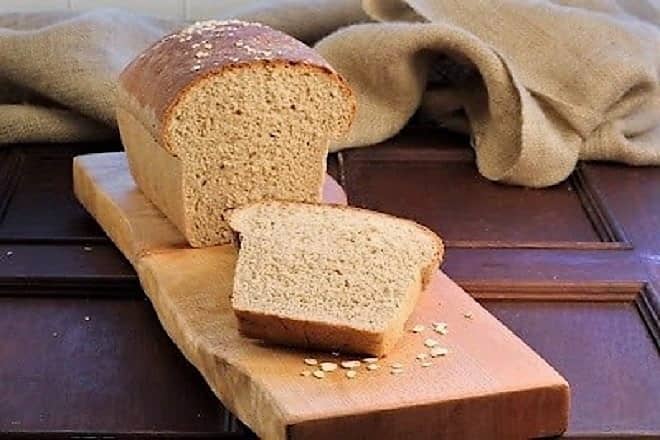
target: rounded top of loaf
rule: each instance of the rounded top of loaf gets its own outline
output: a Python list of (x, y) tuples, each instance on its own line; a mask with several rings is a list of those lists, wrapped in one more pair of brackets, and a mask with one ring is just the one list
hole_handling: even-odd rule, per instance
[(125, 68), (119, 79), (118, 104), (133, 112), (157, 139), (161, 139), (162, 127), (167, 120), (171, 109), (185, 91), (203, 79), (227, 69), (248, 67), (260, 64), (273, 64), (303, 65), (320, 69), (344, 84), (346, 83), (319, 54), (305, 44), (286, 34), (259, 23), (252, 23), (235, 20), (222, 21), (211, 20), (196, 23), (163, 38), (144, 51)]

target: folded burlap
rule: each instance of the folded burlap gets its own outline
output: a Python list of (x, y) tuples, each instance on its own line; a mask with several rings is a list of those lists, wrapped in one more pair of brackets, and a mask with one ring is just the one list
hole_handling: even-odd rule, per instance
[[(578, 159), (613, 160), (635, 165), (660, 164), (660, 7), (652, 0), (364, 0), (361, 7), (359, 0), (293, 0), (257, 3), (241, 9), (219, 11), (213, 18), (235, 17), (264, 22), (311, 43), (321, 39), (315, 47), (346, 77), (358, 96), (358, 113), (352, 131), (335, 148), (368, 146), (395, 135), (417, 111), (443, 125), (470, 132), (480, 172), (491, 180), (530, 186), (547, 186), (563, 180), (574, 168)], [(116, 135), (113, 104), (115, 81), (123, 66), (146, 46), (180, 24), (112, 10), (83, 14), (19, 14), (0, 16), (0, 142), (69, 141), (97, 139)]]

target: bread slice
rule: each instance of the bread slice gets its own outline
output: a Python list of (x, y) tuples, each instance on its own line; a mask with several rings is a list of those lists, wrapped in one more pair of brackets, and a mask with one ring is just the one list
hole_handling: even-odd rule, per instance
[(342, 206), (278, 202), (257, 203), (235, 210), (229, 220), (239, 252), (234, 282), (232, 305), (239, 322), (239, 329), (244, 335), (280, 344), (375, 355), (380, 356), (388, 352), (401, 336), (405, 322), (412, 311), (420, 293), (438, 267), (443, 253), (443, 242), (432, 231), (414, 222), (367, 210)]
[(355, 99), (345, 81), (313, 50), (291, 37), (261, 24), (235, 21), (208, 21), (198, 23), (162, 39), (129, 64), (120, 76), (117, 103), (117, 116), (121, 137), (126, 150), (132, 175), (142, 191), (178, 228), (193, 247), (230, 243), (232, 236), (225, 219), (229, 210), (252, 202), (271, 199), (295, 201), (320, 202), (328, 145), (348, 131), (355, 112)]

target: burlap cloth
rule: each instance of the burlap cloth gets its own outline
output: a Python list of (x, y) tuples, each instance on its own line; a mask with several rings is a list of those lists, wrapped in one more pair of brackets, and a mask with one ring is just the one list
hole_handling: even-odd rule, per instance
[[(311, 43), (348, 79), (358, 97), (358, 113), (352, 131), (335, 149), (370, 145), (395, 135), (417, 111), (444, 126), (470, 132), (480, 172), (490, 180), (536, 187), (554, 184), (568, 176), (579, 159), (613, 160), (633, 165), (660, 165), (660, 4), (655, 0), (363, 0), (297, 0), (268, 2), (225, 11), (219, 1), (216, 19), (233, 17), (264, 22)], [(44, 13), (0, 15), (0, 143), (81, 141), (107, 138), (117, 135), (113, 104), (116, 78), (124, 65), (149, 44), (181, 24), (114, 10), (100, 10), (90, 13)]]

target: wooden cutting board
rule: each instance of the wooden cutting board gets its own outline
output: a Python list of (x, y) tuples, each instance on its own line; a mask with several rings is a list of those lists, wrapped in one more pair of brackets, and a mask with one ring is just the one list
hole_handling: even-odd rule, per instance
[[(423, 324), (427, 329), (419, 334), (407, 332), (395, 350), (372, 372), (360, 366), (356, 379), (347, 379), (344, 369), (328, 373), (324, 379), (300, 376), (301, 371), (309, 369), (302, 360), (309, 357), (336, 362), (350, 358), (270, 346), (239, 336), (229, 301), (236, 255), (231, 245), (192, 250), (177, 230), (137, 189), (130, 175), (123, 152), (78, 156), (74, 161), (74, 187), (77, 197), (134, 266), (164, 328), (189, 361), (198, 369), (219, 399), (259, 436), (269, 439), (299, 438), (322, 439), (350, 438), (481, 439), (490, 438), (513, 439), (557, 435), (567, 427), (570, 394), (567, 382), (541, 358), (440, 271), (422, 296), (408, 325)], [(433, 359), (431, 367), (422, 367), (415, 355), (428, 351), (423, 343), (426, 338), (433, 338), (450, 351), (447, 355)], [(345, 202), (343, 190), (328, 177), (324, 192), (325, 201)], [(431, 322), (447, 322), (449, 332), (446, 336), (431, 331)], [(403, 363), (403, 374), (391, 374), (390, 363)]]

